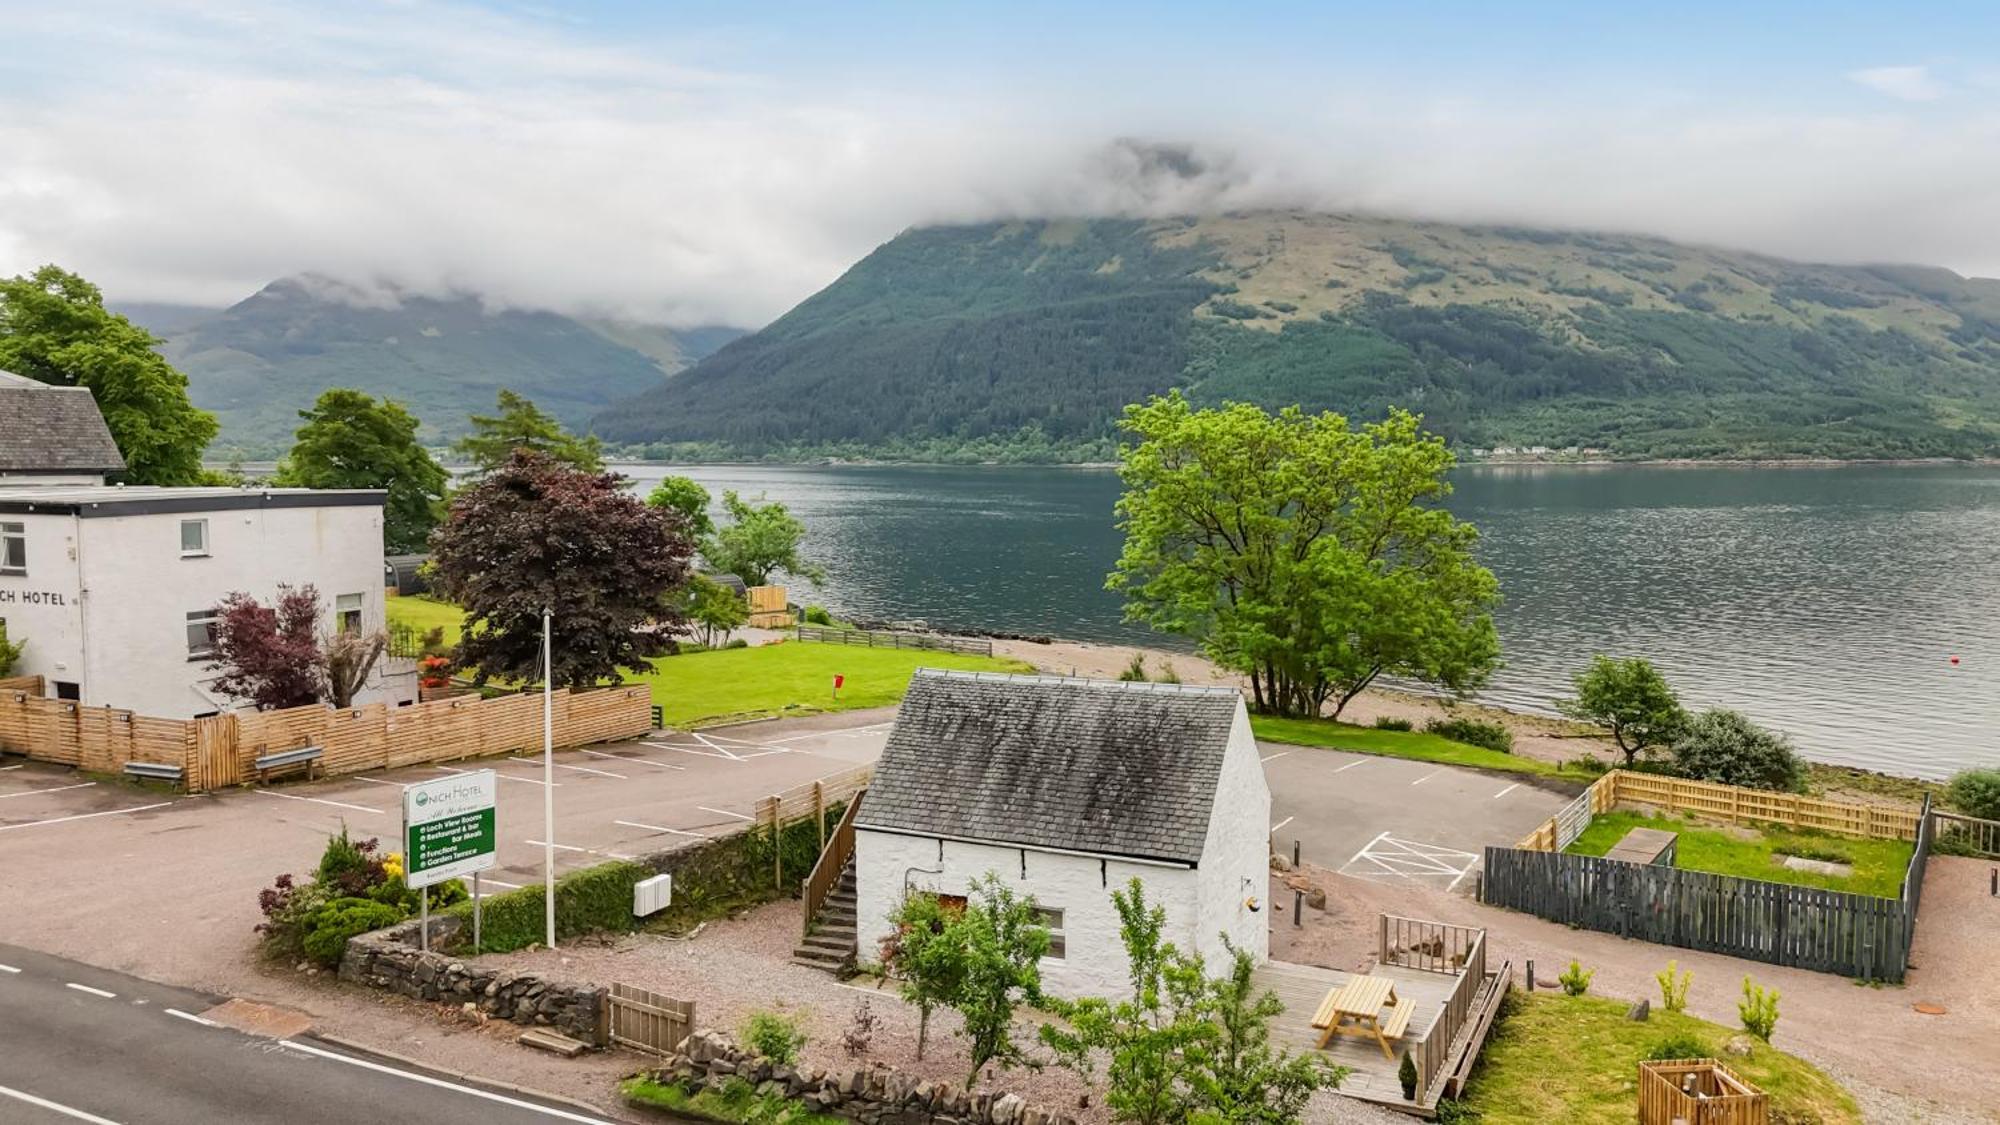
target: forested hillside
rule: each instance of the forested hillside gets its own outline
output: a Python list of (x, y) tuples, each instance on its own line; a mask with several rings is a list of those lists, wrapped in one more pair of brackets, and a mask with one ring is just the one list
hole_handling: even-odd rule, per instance
[(1105, 457), (1123, 405), (1177, 385), (1199, 401), (1245, 400), (1377, 417), (1393, 404), (1423, 412), (1429, 425), (1467, 446), (1587, 447), (1624, 457), (1960, 457), (2000, 455), (2000, 282), (1963, 279), (1943, 269), (1809, 265), (1640, 237), (1288, 213), (1253, 213), (1201, 219), (1034, 222), (910, 230), (776, 322), (596, 418), (600, 435), (658, 455), (837, 455), (1046, 460)]

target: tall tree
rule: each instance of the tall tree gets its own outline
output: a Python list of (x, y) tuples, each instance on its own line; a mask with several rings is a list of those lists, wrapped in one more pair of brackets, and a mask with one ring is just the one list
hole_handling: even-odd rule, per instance
[(889, 919), (896, 930), (883, 943), (883, 961), (898, 980), (901, 997), (919, 1010), (919, 1023), (916, 1056), (920, 1062), (924, 1056), (931, 1017), (938, 1008), (950, 1005), (958, 993), (965, 964), (951, 926), (957, 919), (957, 912), (947, 910), (935, 894), (909, 890)]
[(1615, 659), (1597, 653), (1588, 668), (1574, 677), (1575, 697), (1558, 702), (1565, 715), (1606, 728), (1623, 755), (1626, 768), (1633, 768), (1642, 754), (1668, 747), (1688, 722), (1688, 716), (1664, 676), (1644, 658)]
[(222, 601), (213, 634), (213, 651), (209, 668), (221, 673), (213, 683), (217, 692), (267, 711), (319, 703), (327, 694), (327, 674), (319, 637), (320, 598), (314, 586), (281, 586), (274, 606), (264, 606), (246, 592), (232, 592)]
[(325, 489), (386, 488), (384, 538), (388, 550), (399, 553), (422, 551), (439, 519), (448, 475), (416, 438), (418, 419), (401, 405), (386, 399), (379, 402), (362, 391), (336, 387), (323, 391), (311, 409), (298, 412), (304, 423), (297, 431), (295, 444), (273, 478), (277, 485)]
[(704, 547), (704, 555), (717, 570), (736, 575), (748, 586), (765, 586), (776, 573), (793, 574), (817, 585), (825, 578), (823, 569), (801, 557), (800, 548), (807, 528), (780, 502), (753, 503), (744, 500), (734, 490), (724, 492), (724, 506), (731, 522), (718, 529)]
[(648, 494), (647, 503), (651, 506), (670, 509), (681, 514), (697, 543), (704, 542), (714, 532), (714, 525), (708, 510), (711, 495), (706, 488), (693, 479), (683, 476), (667, 476)]
[(541, 681), (542, 609), (553, 610), (553, 682), (562, 687), (583, 687), (618, 678), (621, 669), (643, 674), (649, 657), (664, 651), (668, 632), (682, 623), (671, 618), (670, 599), (687, 579), (693, 546), (678, 514), (648, 506), (622, 489), (618, 475), (581, 471), (546, 454), (519, 449), (477, 483), (458, 493), (433, 543), (440, 591), (467, 611), (458, 663), (475, 669), (475, 680)]
[(1307, 415), (1294, 406), (1274, 416), (1248, 404), (1196, 411), (1178, 392), (1127, 408), (1122, 426), (1137, 442), (1121, 448), (1120, 474), (1127, 488), (1116, 508), (1126, 544), (1107, 587), (1125, 592), (1127, 618), (1195, 638), (1211, 660), (1249, 676), (1259, 710), (1316, 716), (1332, 700), (1334, 716), (1382, 675), (1421, 681), (1461, 694), (1480, 686), (1499, 661), (1491, 610), (1498, 602), (1497, 580), (1470, 555), (1477, 532), (1441, 508), (1453, 457), (1440, 439), (1421, 431), (1417, 417), (1401, 411), (1357, 430), (1337, 414)]
[(139, 485), (184, 485), (202, 483), (201, 454), (218, 430), (215, 416), (193, 406), (188, 396), (187, 379), (155, 350), (160, 341), (125, 318), (106, 309), (99, 288), (79, 276), (49, 264), (30, 274), (0, 281), (0, 368), (51, 384), (83, 386), (91, 390), (127, 466), (124, 479)]
[(683, 611), (691, 632), (702, 646), (713, 647), (727, 641), (731, 632), (745, 624), (749, 616), (748, 600), (735, 590), (704, 575), (694, 573), (682, 593)]
[(517, 449), (534, 452), (592, 474), (603, 469), (602, 446), (594, 434), (580, 437), (567, 431), (559, 421), (542, 411), (529, 398), (505, 388), (498, 393), (496, 415), (471, 415), (471, 432), (453, 444), (453, 451), (470, 462), (476, 473), (484, 475), (502, 466)]
[(971, 885), (965, 911), (949, 925), (947, 943), (958, 950), (963, 959), (952, 1005), (961, 1017), (961, 1034), (967, 1041), (971, 1063), (965, 1085), (969, 1090), (989, 1061), (1008, 1067), (1021, 1063), (1025, 1056), (1014, 1038), (1014, 1013), (1019, 1004), (1041, 1002), (1039, 961), (1048, 951), (1051, 939), (1032, 897), (1018, 895), (991, 872)]

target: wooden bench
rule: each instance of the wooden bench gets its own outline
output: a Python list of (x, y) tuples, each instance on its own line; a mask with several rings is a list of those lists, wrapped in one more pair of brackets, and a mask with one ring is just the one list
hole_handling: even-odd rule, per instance
[(289, 768), (303, 766), (310, 778), (315, 763), (323, 756), (323, 748), (318, 746), (305, 746), (264, 754), (255, 759), (253, 765), (259, 776)]
[(169, 781), (177, 784), (183, 781), (184, 772), (182, 766), (167, 764), (136, 761), (131, 761), (123, 764), (122, 771), (127, 775), (144, 779)]
[(1677, 833), (1660, 829), (1633, 828), (1617, 844), (1605, 853), (1605, 858), (1650, 865), (1673, 866), (1677, 851)]
[(1407, 1030), (1415, 1007), (1415, 1003), (1398, 1003), (1390, 1009), (1391, 1014), (1381, 1029), (1381, 1038), (1391, 1041), (1401, 1040)]

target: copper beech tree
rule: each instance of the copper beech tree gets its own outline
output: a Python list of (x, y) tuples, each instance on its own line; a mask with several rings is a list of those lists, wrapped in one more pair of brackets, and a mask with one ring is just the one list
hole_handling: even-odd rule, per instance
[(297, 587), (280, 585), (274, 605), (266, 606), (245, 592), (233, 592), (220, 603), (212, 633), (211, 669), (220, 672), (213, 685), (217, 692), (267, 711), (325, 702), (345, 708), (366, 683), (387, 642), (382, 632), (337, 631), (324, 635), (320, 626), (322, 604), (316, 588), (310, 584)]
[(480, 684), (492, 679), (524, 683), (541, 682), (543, 609), (553, 610), (553, 683), (577, 689), (649, 670), (648, 659), (666, 650), (672, 630), (681, 626), (670, 597), (688, 581), (693, 544), (683, 517), (671, 510), (649, 507), (624, 489), (617, 474), (583, 471), (543, 453), (519, 448), (475, 484), (459, 493), (432, 544), (440, 592), (467, 611), (458, 658)]

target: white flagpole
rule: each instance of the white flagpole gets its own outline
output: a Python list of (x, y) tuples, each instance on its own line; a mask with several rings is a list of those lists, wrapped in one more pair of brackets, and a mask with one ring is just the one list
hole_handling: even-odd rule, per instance
[(552, 950), (556, 945), (556, 895), (554, 859), (555, 854), (553, 816), (553, 769), (552, 610), (545, 607), (543, 613), (544, 635), (544, 701), (543, 716), (544, 738), (544, 865), (546, 944)]

